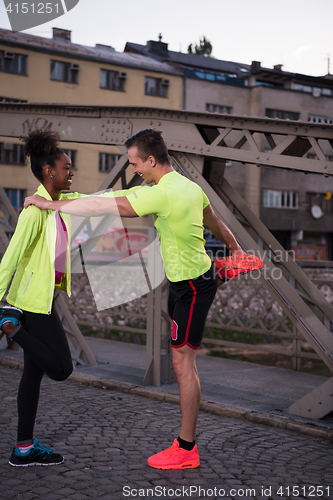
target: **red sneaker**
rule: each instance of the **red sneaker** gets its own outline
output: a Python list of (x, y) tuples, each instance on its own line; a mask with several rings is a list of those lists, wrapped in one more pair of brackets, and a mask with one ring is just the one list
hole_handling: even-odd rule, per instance
[(260, 258), (250, 254), (243, 253), (236, 256), (225, 257), (221, 258), (217, 258), (214, 262), (215, 270), (219, 278), (225, 278), (232, 279), (237, 277), (238, 275), (247, 273), (256, 270), (263, 268), (263, 262)]
[(190, 452), (180, 447), (177, 439), (175, 439), (171, 447), (156, 454), (148, 458), (148, 464), (152, 467), (162, 469), (177, 469), (194, 468), (199, 467), (200, 463), (199, 455), (196, 444)]

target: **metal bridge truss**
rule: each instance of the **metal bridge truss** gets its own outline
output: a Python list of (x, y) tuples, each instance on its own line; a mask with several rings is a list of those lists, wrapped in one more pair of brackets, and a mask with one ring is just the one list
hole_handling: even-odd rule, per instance
[[(182, 173), (200, 185), (207, 194), (216, 213), (231, 230), (244, 250), (260, 256), (264, 262), (264, 268), (260, 275), (260, 280), (292, 321), (294, 326), (333, 372), (333, 308), (271, 234), (245, 202), (224, 177), (225, 159), (240, 162), (244, 165), (244, 173), (254, 164), (320, 174), (328, 177), (333, 175), (333, 163), (327, 161), (326, 156), (333, 150), (333, 125), (263, 118), (213, 114), (151, 108), (111, 107), (99, 107), (35, 104), (1, 104), (0, 136), (18, 137), (34, 128), (50, 128), (59, 132), (63, 141), (113, 145), (118, 146), (123, 155), (103, 183), (99, 190), (114, 186), (117, 180), (121, 179), (123, 188), (136, 184), (141, 180), (131, 174), (124, 147), (127, 138), (145, 128), (152, 128), (162, 131), (175, 167)], [(148, 293), (147, 368), (144, 383), (160, 384), (172, 377), (171, 361), (164, 285)], [(333, 377), (290, 407), (286, 412), (313, 418), (320, 418), (333, 410)], [(304, 156), (311, 148), (315, 151), (316, 159), (310, 159)], [(73, 264), (80, 265), (79, 256)], [(83, 253), (90, 251), (87, 246)]]

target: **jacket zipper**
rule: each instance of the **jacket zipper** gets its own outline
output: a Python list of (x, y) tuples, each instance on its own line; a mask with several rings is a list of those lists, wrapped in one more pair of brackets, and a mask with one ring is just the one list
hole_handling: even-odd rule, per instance
[[(53, 292), (54, 287), (54, 283), (53, 283), (55, 278), (54, 269), (54, 264), (53, 262), (52, 270), (52, 274), (50, 291), (48, 309), (48, 314), (51, 314), (51, 304), (52, 298), (54, 291)], [(56, 242), (56, 236), (57, 238), (56, 229), (56, 221), (55, 212), (53, 212), (54, 214), (53, 230), (54, 238), (54, 248), (55, 250)]]
[(27, 284), (25, 289), (23, 293), (23, 297), (24, 296), (26, 292), (28, 287), (33, 275), (33, 272), (32, 272)]

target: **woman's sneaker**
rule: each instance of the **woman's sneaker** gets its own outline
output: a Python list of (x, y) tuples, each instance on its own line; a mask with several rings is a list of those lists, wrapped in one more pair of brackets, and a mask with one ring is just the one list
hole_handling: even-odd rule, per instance
[(17, 326), (23, 314), (22, 310), (13, 306), (5, 306), (2, 308), (0, 308), (0, 329), (2, 328), (3, 324), (7, 322), (11, 322), (16, 326)]
[(13, 448), (12, 454), (10, 459), (9, 464), (13, 466), (20, 466), (24, 467), (36, 465), (47, 466), (60, 464), (64, 462), (64, 457), (57, 453), (54, 453), (52, 448), (46, 447), (39, 444), (37, 437), (34, 440), (34, 446), (29, 451), (25, 453), (21, 453), (17, 447)]

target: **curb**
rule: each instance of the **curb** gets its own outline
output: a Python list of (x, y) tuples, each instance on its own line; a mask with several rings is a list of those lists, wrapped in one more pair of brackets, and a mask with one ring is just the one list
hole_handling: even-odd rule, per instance
[[(246, 420), (257, 423), (285, 429), (318, 438), (324, 439), (333, 440), (333, 430), (321, 427), (287, 417), (274, 415), (268, 413), (249, 410), (244, 408), (233, 406), (226, 404), (209, 401), (202, 401), (200, 405), (200, 410), (209, 413), (222, 416)], [(67, 380), (99, 388), (111, 390), (142, 396), (160, 401), (179, 404), (180, 402), (179, 395), (165, 392), (158, 389), (150, 388), (90, 375), (74, 372), (70, 376)], [(15, 360), (0, 355), (0, 365), (18, 369), (23, 369), (24, 362), (20, 360)]]

